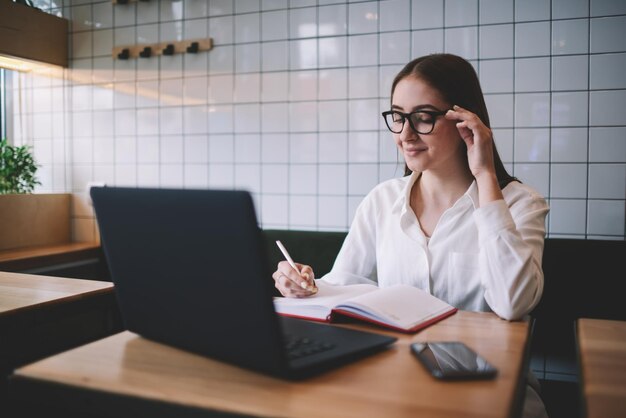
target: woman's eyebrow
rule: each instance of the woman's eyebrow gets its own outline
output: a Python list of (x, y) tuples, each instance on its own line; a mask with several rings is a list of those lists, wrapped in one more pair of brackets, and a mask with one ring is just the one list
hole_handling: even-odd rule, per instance
[[(421, 104), (423, 105), (418, 105), (412, 108), (411, 112), (412, 112), (425, 109), (430, 109), (438, 111), (440, 111), (441, 110), (437, 107), (431, 104)], [(397, 105), (392, 104), (391, 109), (403, 110), (403, 108)]]

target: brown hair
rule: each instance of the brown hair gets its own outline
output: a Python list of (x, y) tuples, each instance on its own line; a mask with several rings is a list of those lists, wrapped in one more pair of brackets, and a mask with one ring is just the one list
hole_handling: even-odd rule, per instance
[[(460, 106), (476, 114), (485, 125), (490, 128), (489, 116), (478, 77), (472, 65), (464, 59), (458, 56), (450, 54), (431, 54), (412, 60), (398, 73), (393, 81), (391, 89), (391, 100), (393, 100), (393, 94), (398, 83), (403, 79), (411, 76), (421, 79), (437, 90), (448, 103)], [(496, 175), (501, 189), (512, 181), (520, 181), (507, 172), (496, 149), (495, 141), (493, 144), (493, 150)], [(405, 163), (405, 175), (409, 175), (411, 171)]]

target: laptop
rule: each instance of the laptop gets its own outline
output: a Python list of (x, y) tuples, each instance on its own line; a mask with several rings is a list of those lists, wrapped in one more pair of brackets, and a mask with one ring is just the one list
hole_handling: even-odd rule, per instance
[(91, 192), (105, 256), (115, 287), (122, 318), (127, 329), (147, 338), (245, 368), (287, 379), (300, 379), (326, 371), (388, 347), (397, 338), (280, 316), (273, 309), (274, 286), (262, 232), (258, 226), (252, 196), (246, 191), (220, 190), (179, 190), (136, 188), (93, 187)]

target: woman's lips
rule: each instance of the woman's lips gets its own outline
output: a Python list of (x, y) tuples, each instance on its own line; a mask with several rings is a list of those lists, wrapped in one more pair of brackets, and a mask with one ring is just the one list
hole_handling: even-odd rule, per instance
[(418, 147), (416, 148), (404, 148), (404, 150), (405, 154), (412, 155), (416, 155), (426, 150), (428, 148)]

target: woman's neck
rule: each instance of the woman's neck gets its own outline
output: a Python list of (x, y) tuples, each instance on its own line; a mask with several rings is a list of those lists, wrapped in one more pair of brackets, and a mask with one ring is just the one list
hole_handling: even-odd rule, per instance
[(430, 170), (421, 173), (420, 178), (416, 180), (411, 190), (410, 205), (416, 217), (423, 232), (426, 237), (431, 237), (442, 215), (448, 208), (452, 207), (467, 190), (471, 184), (473, 178), (469, 172), (469, 176), (456, 174), (449, 176), (438, 176)]
[(451, 207), (468, 189), (474, 179), (469, 170), (460, 170), (456, 172), (448, 169), (444, 172), (438, 172), (431, 170), (423, 172), (414, 187), (414, 194), (420, 195), (418, 199), (421, 204), (428, 205), (433, 205), (436, 207)]

